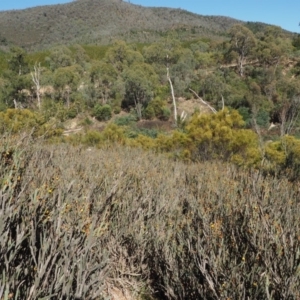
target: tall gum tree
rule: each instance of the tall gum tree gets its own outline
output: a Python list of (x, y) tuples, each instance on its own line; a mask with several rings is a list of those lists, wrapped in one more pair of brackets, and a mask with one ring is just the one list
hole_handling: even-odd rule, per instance
[(245, 76), (244, 75), (244, 65), (246, 61), (247, 57), (249, 57), (254, 49), (256, 44), (256, 39), (252, 31), (245, 27), (245, 26), (238, 24), (235, 25), (230, 28), (229, 33), (229, 34), (231, 38), (230, 43), (230, 51), (235, 53), (237, 58), (237, 60), (238, 70), (241, 77)]

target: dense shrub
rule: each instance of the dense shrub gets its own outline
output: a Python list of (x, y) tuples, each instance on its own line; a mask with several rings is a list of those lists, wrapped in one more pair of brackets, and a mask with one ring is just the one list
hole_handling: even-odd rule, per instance
[(96, 104), (93, 110), (93, 114), (96, 118), (97, 120), (102, 121), (107, 121), (111, 119), (112, 115), (112, 111), (111, 106), (110, 106), (106, 104), (104, 105)]
[(167, 105), (166, 101), (164, 101), (158, 98), (154, 99), (155, 100), (150, 101), (145, 110), (144, 114), (147, 120), (148, 119), (152, 119), (155, 117), (161, 120), (167, 121), (169, 118), (171, 114), (171, 113)]
[(266, 160), (265, 169), (269, 171), (275, 172), (289, 178), (294, 180), (300, 178), (300, 140), (292, 136), (287, 135), (276, 141), (267, 143), (265, 149), (265, 154)]
[(216, 160), (230, 161), (238, 165), (249, 166), (255, 166), (261, 161), (262, 157), (258, 145), (258, 139), (255, 133), (251, 130), (244, 129), (244, 121), (237, 111), (231, 111), (226, 110), (213, 114), (200, 115), (195, 114), (182, 131), (175, 130), (170, 135), (164, 134), (159, 135), (156, 141), (156, 148), (162, 151), (170, 152), (174, 154), (178, 157), (182, 157), (201, 161), (218, 159)]
[(43, 116), (38, 113), (31, 111), (27, 109), (7, 109), (6, 111), (0, 112), (0, 131), (1, 133), (8, 132), (15, 133), (20, 131), (24, 131), (28, 130), (32, 128), (36, 128), (40, 126), (45, 122)]
[(115, 124), (119, 126), (128, 126), (133, 124), (137, 121), (137, 117), (136, 116), (132, 114), (128, 114), (128, 115), (117, 117), (114, 121)]
[[(0, 216), (0, 280), (1, 284), (0, 298), (29, 299), (102, 299), (113, 296), (108, 292), (116, 289), (129, 291), (136, 300), (142, 293), (160, 299), (299, 299), (300, 283), (299, 267), (300, 259), (299, 187), (285, 179), (264, 177), (257, 171), (242, 172), (229, 165), (207, 162), (187, 165), (134, 149), (112, 146), (104, 150), (74, 148), (65, 144), (55, 146), (27, 143), (25, 138), (18, 148), (15, 142), (2, 138), (0, 144)], [(115, 128), (111, 128), (105, 134), (110, 135)]]

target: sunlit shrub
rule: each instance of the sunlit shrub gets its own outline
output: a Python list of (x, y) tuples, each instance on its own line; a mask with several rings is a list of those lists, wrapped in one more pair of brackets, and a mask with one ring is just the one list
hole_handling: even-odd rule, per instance
[(186, 127), (187, 136), (192, 140), (192, 144), (195, 149), (194, 155), (200, 159), (222, 159), (232, 161), (241, 165), (255, 165), (261, 158), (260, 152), (258, 150), (258, 139), (255, 133), (251, 130), (244, 129), (244, 121), (237, 111), (229, 111), (226, 109), (215, 114), (200, 115), (194, 115), (189, 123)]
[(0, 112), (0, 131), (1, 133), (8, 132), (16, 133), (16, 132), (29, 130), (32, 129), (36, 129), (42, 125), (45, 121), (43, 117), (39, 113), (31, 111), (27, 109), (7, 109), (6, 111), (2, 112)]
[(121, 127), (120, 127), (113, 123), (109, 123), (111, 124), (108, 124), (102, 133), (103, 137), (106, 142), (121, 143), (121, 144), (125, 143), (125, 138), (126, 140), (124, 129)]
[(293, 179), (300, 179), (300, 140), (292, 136), (287, 135), (283, 137), (278, 141), (272, 142), (268, 142), (265, 147), (265, 154), (267, 161), (267, 167), (272, 171), (276, 172)]

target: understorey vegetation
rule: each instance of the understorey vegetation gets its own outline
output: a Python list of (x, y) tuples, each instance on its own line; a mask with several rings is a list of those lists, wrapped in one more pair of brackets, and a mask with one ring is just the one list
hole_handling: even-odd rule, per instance
[(114, 290), (125, 291), (134, 299), (244, 299), (300, 299), (300, 227), (299, 220), (300, 206), (299, 183), (295, 184), (286, 179), (266, 176), (260, 171), (242, 170), (232, 165), (219, 162), (186, 163), (169, 159), (164, 156), (114, 144), (103, 149), (76, 147), (66, 144), (52, 145), (24, 136), (15, 140), (11, 137), (1, 140), (0, 225), (0, 299), (110, 299)]

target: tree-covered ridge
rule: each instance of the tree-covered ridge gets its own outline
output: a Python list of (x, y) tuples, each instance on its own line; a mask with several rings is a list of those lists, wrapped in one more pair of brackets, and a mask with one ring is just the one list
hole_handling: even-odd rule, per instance
[(148, 8), (117, 0), (81, 0), (62, 5), (44, 6), (29, 9), (0, 12), (0, 43), (4, 46), (8, 44), (13, 44), (30, 49), (39, 49), (59, 44), (71, 44), (78, 43), (82, 44), (93, 43), (110, 44), (114, 38), (122, 39), (130, 42), (153, 42), (171, 30), (182, 38), (189, 39), (200, 34), (206, 36), (221, 36), (234, 23), (239, 21), (230, 18), (219, 16), (218, 17), (197, 15), (180, 9), (160, 8)]

